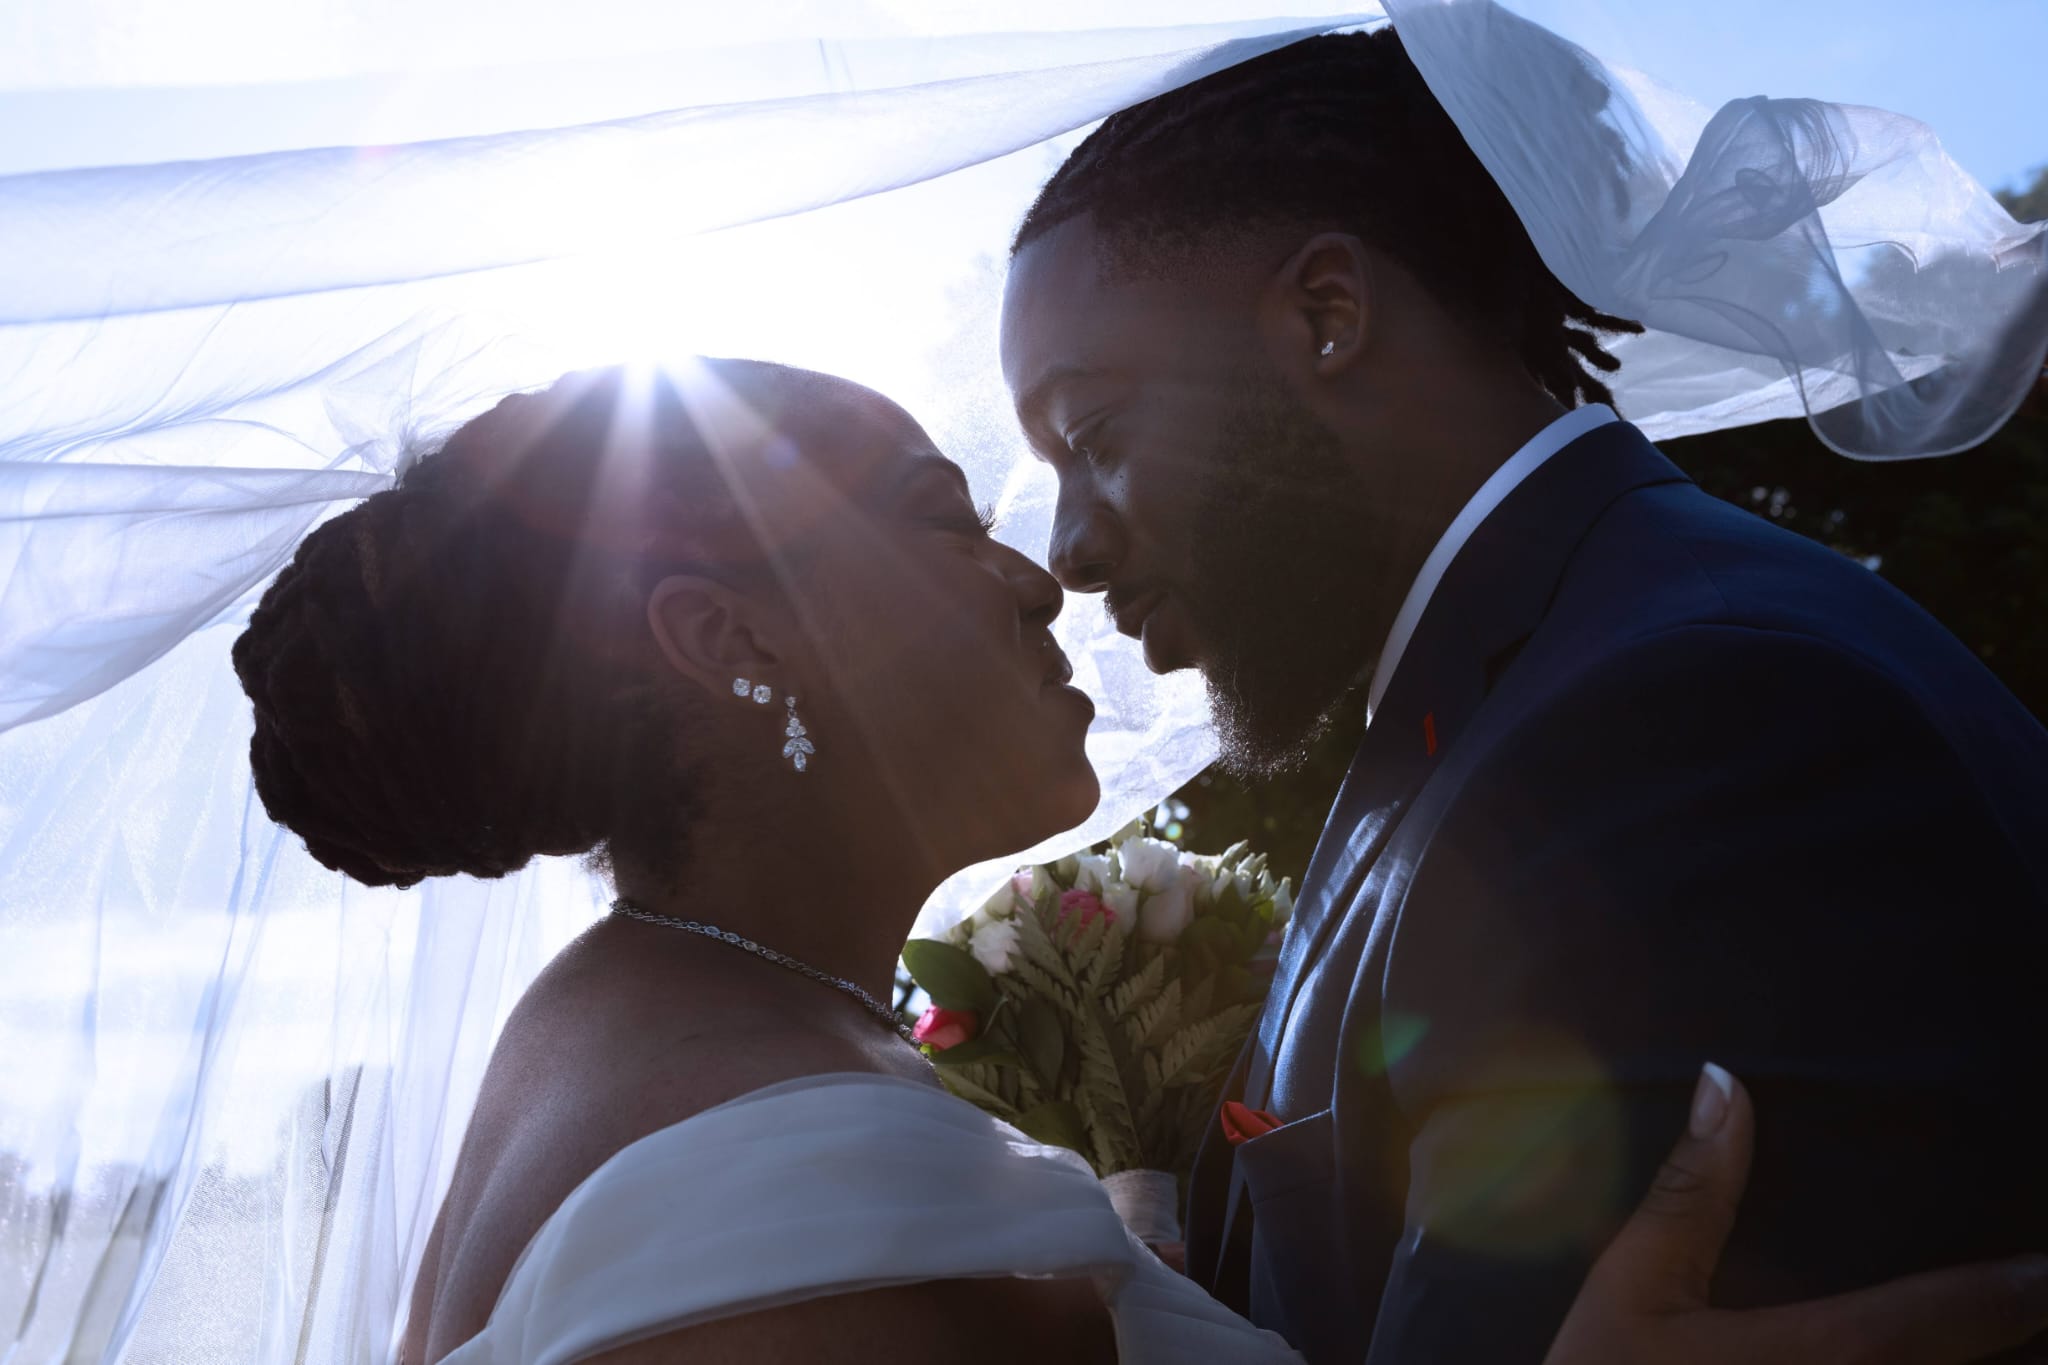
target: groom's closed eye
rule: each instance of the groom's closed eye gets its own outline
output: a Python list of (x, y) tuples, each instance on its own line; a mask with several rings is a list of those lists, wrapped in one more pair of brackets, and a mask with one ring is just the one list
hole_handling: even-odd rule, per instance
[(1091, 422), (1079, 428), (1067, 438), (1067, 448), (1073, 457), (1080, 459), (1092, 467), (1099, 467), (1109, 459), (1109, 450), (1107, 440), (1109, 423), (1106, 419)]

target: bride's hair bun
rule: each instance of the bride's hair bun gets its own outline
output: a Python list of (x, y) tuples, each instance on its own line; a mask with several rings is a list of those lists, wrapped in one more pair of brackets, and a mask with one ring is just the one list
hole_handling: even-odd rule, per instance
[[(651, 435), (627, 460), (639, 459), (632, 499), (611, 498), (600, 485), (618, 480), (616, 425), (620, 372), (572, 374), (544, 394), (509, 398), (409, 467), (396, 485), (314, 529), (270, 586), (233, 649), (234, 667), (255, 709), (251, 757), (257, 791), (273, 819), (295, 831), (318, 861), (368, 885), (408, 886), (435, 875), (504, 876), (539, 854), (657, 855), (675, 848), (692, 802), (679, 689), (660, 666), (644, 618), (645, 592), (658, 575), (691, 566), (675, 549), (693, 472), (709, 464), (673, 389), (665, 390)], [(623, 505), (663, 509), (659, 533), (603, 522)]]

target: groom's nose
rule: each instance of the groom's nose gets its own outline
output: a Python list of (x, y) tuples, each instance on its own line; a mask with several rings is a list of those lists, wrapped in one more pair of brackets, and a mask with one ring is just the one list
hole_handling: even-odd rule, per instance
[(1080, 496), (1077, 491), (1063, 488), (1057, 503), (1048, 554), (1048, 565), (1061, 585), (1070, 592), (1097, 593), (1107, 590), (1112, 574), (1122, 559), (1125, 545), (1123, 530), (1113, 513), (1096, 499)]

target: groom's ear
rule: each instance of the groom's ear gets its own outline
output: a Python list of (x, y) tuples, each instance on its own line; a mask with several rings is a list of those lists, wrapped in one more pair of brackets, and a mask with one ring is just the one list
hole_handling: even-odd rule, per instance
[(1324, 231), (1305, 240), (1271, 279), (1271, 298), (1280, 346), (1305, 360), (1316, 375), (1329, 378), (1349, 368), (1364, 350), (1370, 337), (1372, 275), (1369, 255), (1359, 238), (1351, 234)]
[(645, 610), (656, 644), (670, 666), (717, 697), (729, 692), (735, 678), (774, 682), (784, 661), (773, 639), (775, 632), (755, 601), (727, 585), (703, 576), (672, 575), (655, 584)]

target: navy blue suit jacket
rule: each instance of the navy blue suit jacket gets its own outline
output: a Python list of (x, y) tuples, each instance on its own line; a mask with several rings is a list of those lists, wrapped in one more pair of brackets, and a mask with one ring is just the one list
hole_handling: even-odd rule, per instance
[(1726, 1064), (1751, 1087), (1759, 1122), (1753, 1177), (1714, 1290), (1723, 1306), (1792, 1301), (1978, 1256), (2048, 1248), (2048, 1066), (2048, 734), (1954, 637), (1870, 570), (1702, 493), (1629, 425), (1588, 432), (1535, 471), (1476, 531), (1437, 589), (1363, 741), (1305, 879), (1265, 1017), (1227, 1091), (1285, 1124), (1235, 1149), (1214, 1130), (1197, 1160), (1188, 1218), (1189, 1274), (1321, 1365), (1540, 1360), (1589, 1266), (1680, 1133), (1701, 1063)]

